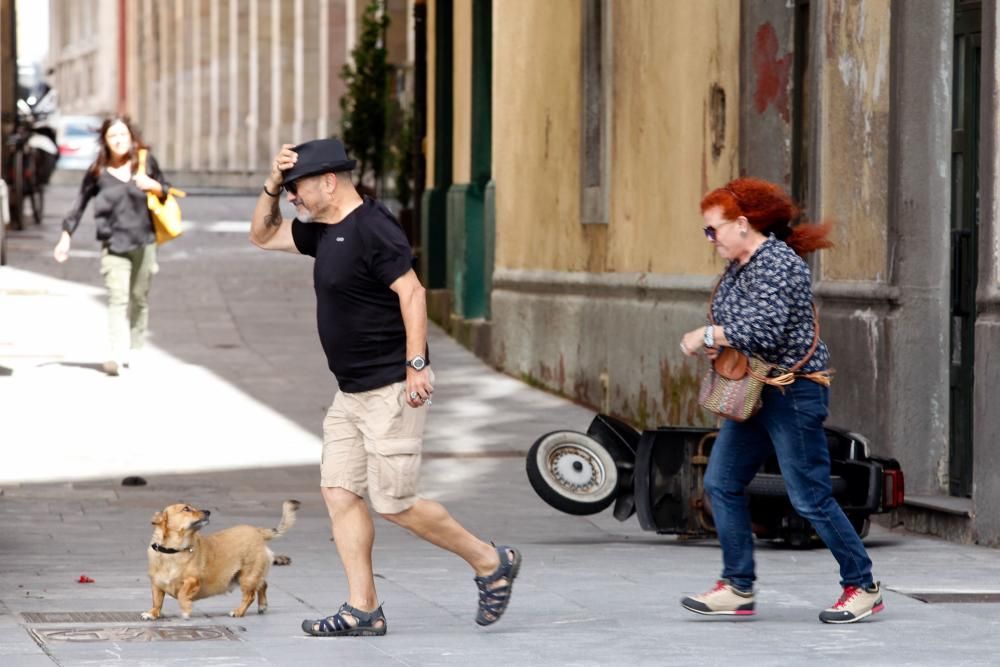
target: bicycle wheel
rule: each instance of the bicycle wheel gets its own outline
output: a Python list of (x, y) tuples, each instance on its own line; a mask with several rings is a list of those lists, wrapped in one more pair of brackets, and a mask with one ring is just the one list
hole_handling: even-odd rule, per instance
[(25, 160), (26, 156), (22, 151), (16, 150), (13, 156), (13, 180), (11, 184), (10, 191), (9, 207), (10, 213), (10, 223), (13, 229), (20, 230), (24, 229), (24, 221), (23, 217), (24, 211), (25, 189)]
[(42, 224), (44, 213), (44, 186), (35, 182), (31, 190), (30, 198), (32, 209), (32, 216), (35, 224)]

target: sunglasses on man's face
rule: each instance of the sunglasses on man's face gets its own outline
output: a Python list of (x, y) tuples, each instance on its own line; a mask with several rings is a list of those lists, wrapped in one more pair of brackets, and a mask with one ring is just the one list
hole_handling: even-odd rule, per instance
[(321, 172), (321, 173), (308, 176), (304, 176), (287, 184), (283, 184), (283, 188), (294, 197), (296, 197), (298, 186), (301, 181), (309, 179), (309, 180), (318, 178), (328, 173), (336, 173), (334, 172)]
[(737, 221), (734, 220), (726, 220), (714, 227), (712, 226), (707, 226), (703, 227), (703, 232), (706, 237), (711, 241), (716, 241), (717, 239), (718, 229), (727, 224), (733, 223)]

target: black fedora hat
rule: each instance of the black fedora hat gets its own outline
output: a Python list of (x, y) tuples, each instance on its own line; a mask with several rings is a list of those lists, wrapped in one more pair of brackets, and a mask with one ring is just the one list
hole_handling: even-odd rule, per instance
[(350, 171), (354, 169), (356, 161), (348, 158), (344, 147), (341, 141), (336, 138), (312, 140), (295, 146), (293, 150), (297, 155), (297, 161), (293, 167), (283, 171), (283, 184), (287, 184), (304, 177), (325, 173), (334, 172)]

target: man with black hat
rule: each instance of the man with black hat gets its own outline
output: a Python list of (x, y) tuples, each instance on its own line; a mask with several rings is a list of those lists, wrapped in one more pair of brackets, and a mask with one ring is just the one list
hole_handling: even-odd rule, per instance
[[(313, 256), (319, 339), (340, 388), (324, 421), (324, 440), (321, 464), (321, 491), (331, 519), (334, 539), (347, 577), (349, 597), (337, 613), (322, 619), (303, 621), (302, 630), (313, 636), (384, 635), (388, 627), (376, 594), (372, 569), (373, 523), (363, 497), (367, 493), (372, 509), (388, 520), (407, 529), (423, 539), (462, 557), (474, 570), (479, 593), (478, 625), (494, 624), (505, 611), (521, 561), (521, 554), (510, 546), (493, 547), (465, 530), (439, 503), (416, 496), (424, 423), (433, 392), (433, 376), (428, 357), (425, 291), (412, 268), (411, 248), (400, 226), (381, 202), (359, 195), (349, 173), (355, 165), (337, 139), (321, 139), (294, 146), (282, 145), (253, 212), (250, 239), (258, 247)], [(278, 205), (282, 188), (297, 212), (294, 220), (282, 219)]]

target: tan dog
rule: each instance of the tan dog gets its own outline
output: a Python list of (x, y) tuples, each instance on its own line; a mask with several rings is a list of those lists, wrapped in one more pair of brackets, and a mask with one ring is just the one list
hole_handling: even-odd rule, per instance
[(154, 620), (160, 617), (165, 594), (177, 599), (184, 619), (189, 618), (194, 600), (229, 592), (238, 584), (242, 593), (242, 603), (228, 614), (235, 617), (243, 617), (256, 596), (259, 614), (267, 609), (266, 576), (275, 557), (265, 543), (285, 533), (295, 523), (295, 514), (300, 504), (297, 500), (286, 500), (283, 504), (282, 518), (276, 530), (240, 525), (203, 537), (197, 532), (208, 523), (210, 512), (184, 504), (174, 504), (155, 514), (152, 519), (154, 530), (148, 552), (148, 569), (152, 590), (152, 608), (141, 615), (144, 620)]

